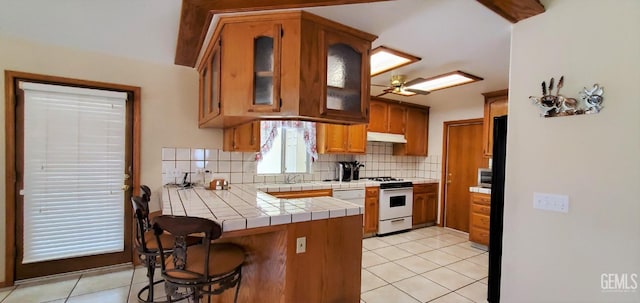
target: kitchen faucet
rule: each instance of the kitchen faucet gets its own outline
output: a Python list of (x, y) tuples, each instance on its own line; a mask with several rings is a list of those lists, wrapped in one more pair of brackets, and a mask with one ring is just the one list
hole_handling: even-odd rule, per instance
[(292, 184), (296, 183), (296, 178), (300, 175), (285, 175), (285, 184)]

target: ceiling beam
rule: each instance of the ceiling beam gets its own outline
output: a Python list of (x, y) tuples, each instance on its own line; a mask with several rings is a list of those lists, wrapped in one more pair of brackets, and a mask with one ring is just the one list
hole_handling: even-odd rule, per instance
[(182, 0), (182, 6), (178, 37), (175, 60), (175, 64), (194, 67), (196, 62), (210, 23), (214, 14), (221, 13), (226, 13), (282, 9), (299, 8), (321, 6), (338, 5), (387, 1), (389, 0)]
[(537, 0), (476, 0), (496, 13), (513, 23), (517, 23), (519, 21), (545, 12), (544, 6)]

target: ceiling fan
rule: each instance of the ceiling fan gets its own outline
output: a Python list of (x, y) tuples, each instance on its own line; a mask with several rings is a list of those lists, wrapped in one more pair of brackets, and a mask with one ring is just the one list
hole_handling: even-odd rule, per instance
[(370, 84), (373, 86), (387, 87), (385, 88), (382, 94), (376, 95), (379, 97), (389, 93), (391, 93), (403, 96), (413, 96), (417, 94), (423, 95), (427, 95), (430, 93), (429, 91), (413, 89), (406, 88), (418, 82), (425, 81), (421, 77), (410, 81), (406, 81), (406, 75), (392, 75), (390, 80), (390, 84), (388, 85)]

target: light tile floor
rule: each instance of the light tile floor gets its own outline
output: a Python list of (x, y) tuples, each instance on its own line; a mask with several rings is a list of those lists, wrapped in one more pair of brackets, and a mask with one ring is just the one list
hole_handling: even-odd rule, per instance
[[(486, 252), (472, 247), (466, 234), (438, 227), (429, 227), (389, 236), (363, 239), (361, 303), (414, 303), (419, 302), (450, 303), (486, 302), (488, 256)], [(73, 275), (36, 283), (23, 284), (15, 287), (0, 289), (0, 303), (114, 303), (137, 302), (137, 293), (146, 283), (146, 269), (140, 268), (121, 267), (105, 271)], [(155, 297), (159, 299), (165, 295), (162, 283), (155, 287)]]
[(486, 251), (472, 247), (468, 240), (468, 234), (438, 227), (429, 227), (389, 236), (368, 238), (363, 240), (361, 303), (416, 303), (420, 302), (453, 303), (486, 302), (487, 288), (488, 255)]

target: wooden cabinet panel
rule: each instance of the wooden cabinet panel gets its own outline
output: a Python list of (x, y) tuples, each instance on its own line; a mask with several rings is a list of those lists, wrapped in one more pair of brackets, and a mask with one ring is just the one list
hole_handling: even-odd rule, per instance
[(368, 127), (368, 131), (375, 132), (399, 134), (405, 134), (406, 118), (406, 106), (398, 104), (389, 103), (384, 101), (376, 100), (370, 100), (370, 118)]
[(258, 121), (244, 124), (239, 126), (223, 129), (223, 150), (228, 151), (257, 152), (260, 148), (260, 122)]
[(213, 46), (210, 51), (203, 60), (203, 63), (199, 70), (200, 75), (199, 84), (199, 127), (205, 127), (220, 114), (220, 80), (221, 58), (220, 45), (219, 40), (213, 42)]
[(470, 224), (469, 233), (469, 240), (483, 245), (488, 246), (489, 242), (490, 226), (490, 201), (491, 199), (489, 194), (475, 193), (470, 193), (470, 203), (469, 226)]
[(370, 100), (370, 118), (368, 126), (368, 131), (375, 132), (383, 132), (383, 133), (387, 131), (388, 121), (388, 104), (384, 102), (374, 100)]
[(508, 90), (501, 90), (499, 91), (491, 92), (483, 94), (485, 98), (484, 110), (483, 133), (483, 152), (486, 157), (491, 157), (493, 149), (493, 118), (500, 116), (507, 115), (508, 111)]
[(365, 234), (369, 233), (373, 233), (377, 232), (378, 228), (379, 212), (379, 187), (367, 187), (365, 193), (364, 225), (363, 231)]
[(413, 203), (413, 213), (412, 224), (415, 226), (421, 226), (428, 223), (435, 223), (437, 220), (437, 212), (438, 190), (437, 184), (414, 184)]
[(389, 133), (398, 134), (405, 134), (406, 117), (407, 119), (406, 113), (407, 109), (405, 106), (396, 104), (389, 104), (388, 111), (388, 126), (387, 128)]
[(321, 124), (317, 124), (317, 136), (316, 140), (318, 152), (324, 154), (328, 154), (332, 153), (339, 154), (364, 154), (366, 151), (366, 124), (357, 125)]
[(394, 155), (427, 156), (428, 148), (428, 117), (429, 113), (428, 109), (413, 108), (409, 107), (406, 111), (406, 119), (408, 127), (405, 130), (405, 135), (407, 142), (406, 144), (394, 144)]
[(348, 130), (348, 142), (347, 151), (350, 153), (362, 153), (362, 154), (366, 153), (366, 147), (367, 143), (366, 138), (366, 124), (362, 124), (358, 125), (345, 126)]

